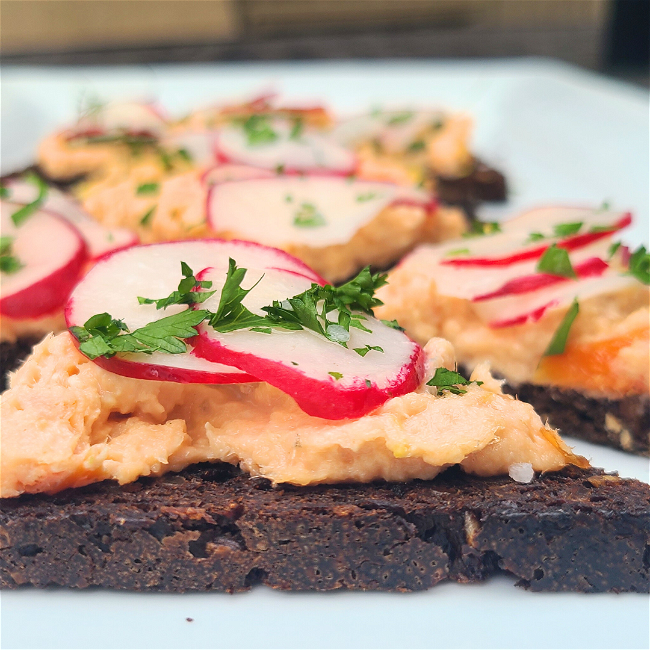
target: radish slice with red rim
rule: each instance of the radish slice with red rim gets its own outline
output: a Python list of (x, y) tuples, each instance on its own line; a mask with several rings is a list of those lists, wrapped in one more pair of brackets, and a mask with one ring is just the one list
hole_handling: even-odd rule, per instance
[[(154, 305), (139, 305), (137, 296), (161, 298), (177, 289), (181, 277), (180, 262), (188, 263), (198, 279), (205, 280), (212, 269), (224, 281), (230, 256), (239, 260), (241, 264), (269, 269), (280, 269), (300, 276), (311, 286), (312, 282), (323, 284), (323, 280), (303, 263), (284, 252), (249, 242), (216, 240), (197, 240), (138, 246), (109, 255), (98, 262), (77, 286), (66, 307), (66, 320), (68, 327), (81, 326), (92, 316), (106, 312), (116, 319), (123, 320), (132, 331), (158, 319), (175, 314), (186, 309), (186, 305), (173, 305), (162, 311), (156, 309)], [(160, 353), (124, 353), (108, 358), (99, 358), (95, 361), (106, 369), (124, 376), (189, 383), (229, 383), (258, 381), (255, 377), (232, 367), (198, 358), (189, 345), (187, 353), (175, 355)]]
[(119, 102), (115, 101), (94, 107), (83, 115), (76, 125), (69, 130), (69, 138), (121, 135), (141, 136), (156, 139), (162, 135), (166, 127), (166, 120), (159, 107), (152, 103), (126, 102)]
[(205, 171), (201, 178), (204, 183), (209, 186), (219, 183), (230, 181), (248, 180), (258, 178), (274, 178), (276, 174), (270, 171), (245, 165), (229, 164), (223, 164), (211, 168)]
[[(349, 336), (345, 347), (310, 329), (292, 331), (272, 327), (269, 331), (239, 330), (222, 333), (205, 323), (199, 326), (200, 336), (194, 344), (196, 354), (212, 361), (230, 364), (252, 374), (273, 385), (294, 398), (299, 406), (310, 415), (328, 419), (359, 418), (393, 397), (415, 390), (421, 382), (423, 374), (423, 353), (421, 348), (401, 332), (368, 315), (364, 315), (363, 326), (370, 331), (350, 327), (349, 334), (339, 332), (344, 338)], [(302, 293), (312, 287), (309, 279), (289, 271), (248, 269), (245, 288), (254, 287), (241, 303), (254, 314), (264, 315), (262, 308), (277, 301), (286, 307), (287, 299)], [(220, 296), (214, 295), (203, 304), (204, 308), (216, 311)], [(215, 269), (207, 274), (216, 287), (223, 276)], [(330, 313), (327, 318), (337, 321), (336, 313)]]
[(86, 246), (78, 231), (63, 219), (49, 212), (38, 210), (32, 214), (18, 227), (12, 221), (12, 215), (25, 206), (3, 200), (1, 204), (1, 217), (3, 245), (3, 258), (15, 260), (13, 271), (2, 273), (2, 296), (0, 300), (0, 314), (17, 319), (30, 319), (39, 318), (62, 308), (77, 281), (86, 258)]
[[(73, 197), (65, 194), (54, 187), (49, 186), (41, 208), (55, 213), (70, 223), (79, 231), (87, 246), (87, 250), (90, 261), (94, 261), (110, 252), (138, 244), (137, 235), (129, 229), (123, 228), (108, 228), (95, 221), (81, 206)], [(35, 184), (23, 179), (18, 178), (8, 180), (5, 185), (9, 194), (10, 200), (19, 203), (28, 204), (35, 200), (38, 194), (38, 189)]]
[(284, 175), (266, 179), (255, 179), (218, 183), (211, 190), (208, 200), (208, 223), (215, 232), (235, 232), (242, 237), (254, 239), (272, 246), (283, 246), (289, 244), (301, 244), (320, 247), (347, 243), (359, 229), (371, 222), (388, 206), (402, 204), (419, 205), (428, 213), (431, 199), (427, 193), (402, 187), (391, 183), (365, 181), (317, 174), (301, 176)]
[(217, 138), (217, 150), (220, 162), (242, 164), (272, 170), (280, 169), (285, 172), (295, 172), (327, 170), (341, 174), (352, 174), (356, 167), (356, 156), (351, 152), (327, 137), (306, 128), (296, 126), (302, 123), (298, 120), (272, 119), (266, 116), (254, 115), (242, 124), (233, 124), (221, 129)]

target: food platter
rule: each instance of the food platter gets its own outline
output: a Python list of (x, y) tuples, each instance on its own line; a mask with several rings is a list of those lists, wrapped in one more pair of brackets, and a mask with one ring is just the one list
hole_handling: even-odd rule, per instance
[[(38, 141), (51, 130), (74, 118), (80, 96), (91, 92), (103, 98), (155, 98), (174, 113), (223, 97), (246, 96), (271, 85), (290, 97), (326, 102), (339, 111), (354, 112), (370, 105), (397, 106), (401, 104), (440, 105), (472, 112), (476, 121), (474, 148), (480, 156), (506, 173), (512, 191), (509, 205), (484, 210), (497, 219), (522, 207), (550, 201), (608, 202), (634, 211), (637, 225), (624, 236), (630, 244), (648, 243), (648, 93), (556, 63), (537, 61), (483, 63), (423, 62), (252, 64), (110, 68), (4, 68), (2, 94), (2, 173), (31, 164)], [(21, 590), (2, 593), (2, 641), (3, 647), (643, 647), (648, 645), (648, 596), (631, 594), (619, 595), (535, 594), (514, 588), (506, 577), (479, 586), (441, 585), (428, 592), (412, 594), (348, 593), (276, 593), (264, 588), (243, 595), (203, 594), (165, 595), (92, 591), (86, 592)], [(576, 441), (575, 449), (598, 465), (648, 482), (648, 461), (642, 458)]]

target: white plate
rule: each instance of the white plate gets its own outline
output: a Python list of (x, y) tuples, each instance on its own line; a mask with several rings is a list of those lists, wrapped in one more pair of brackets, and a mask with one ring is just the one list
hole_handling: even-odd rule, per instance
[[(512, 195), (507, 207), (485, 209), (484, 214), (502, 216), (532, 204), (558, 200), (597, 203), (607, 200), (616, 207), (633, 209), (638, 222), (626, 235), (628, 243), (648, 243), (649, 160), (648, 93), (553, 61), (520, 60), (493, 62), (345, 62), (132, 67), (122, 68), (2, 68), (1, 163), (3, 174), (31, 163), (38, 141), (53, 129), (74, 118), (80, 96), (89, 92), (106, 98), (156, 98), (172, 111), (179, 113), (201, 104), (250, 94), (273, 85), (292, 98), (323, 100), (339, 111), (354, 111), (381, 104), (433, 104), (471, 111), (476, 116), (475, 150), (485, 159), (507, 173)], [(512, 580), (500, 577), (482, 585), (442, 584), (427, 592), (411, 594), (349, 593), (277, 593), (263, 587), (234, 597), (222, 594), (138, 594), (100, 591), (32, 590), (4, 591), (1, 602), (2, 646), (31, 648), (326, 647), (629, 648), (650, 646), (650, 616), (648, 595), (533, 594), (513, 587)], [(576, 451), (591, 458), (594, 464), (648, 482), (648, 460), (574, 440)]]

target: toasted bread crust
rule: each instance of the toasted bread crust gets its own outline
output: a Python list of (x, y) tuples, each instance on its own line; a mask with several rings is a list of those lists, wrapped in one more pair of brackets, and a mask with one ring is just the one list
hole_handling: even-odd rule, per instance
[(201, 465), (183, 472), (120, 487), (109, 482), (48, 496), (26, 496), (1, 502), (0, 587), (56, 585), (79, 588), (94, 586), (142, 591), (243, 591), (260, 582), (277, 589), (305, 590), (360, 589), (403, 591), (427, 589), (440, 581), (477, 582), (504, 570), (519, 580), (517, 584), (534, 590), (599, 592), (604, 591), (649, 591), (650, 487), (642, 482), (605, 475), (602, 471), (571, 468), (534, 479), (530, 484), (518, 484), (508, 478), (476, 479), (453, 469), (434, 480), (408, 483), (273, 489), (265, 479), (252, 479), (227, 465)]

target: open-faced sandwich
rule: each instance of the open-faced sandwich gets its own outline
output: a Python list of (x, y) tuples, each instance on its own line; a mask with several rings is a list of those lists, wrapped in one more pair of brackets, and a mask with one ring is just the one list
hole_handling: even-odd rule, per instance
[(397, 319), (410, 336), (422, 343), (437, 335), (452, 341), (460, 365), (469, 368), (487, 360), (494, 372), (507, 380), (508, 389), (530, 403), (555, 426), (567, 434), (647, 455), (650, 449), (649, 342), (650, 259), (644, 246), (631, 251), (615, 239), (618, 232), (631, 223), (631, 215), (603, 208), (595, 209), (550, 205), (527, 212), (502, 224), (475, 224), (476, 235), (451, 244), (420, 247), (404, 259), (390, 274), (390, 283), (378, 293), (385, 304), (379, 312), (383, 318)]
[(378, 320), (373, 313), (385, 276), (364, 271), (337, 289), (287, 253), (247, 242), (204, 240), (138, 246), (113, 253), (99, 260), (76, 287), (64, 311), (69, 331), (45, 339), (11, 379), (11, 388), (2, 395), (2, 442), (0, 583), (6, 588), (26, 584), (168, 590), (241, 590), (259, 582), (283, 589), (422, 589), (445, 579), (473, 582), (505, 569), (533, 589), (596, 591), (648, 591), (647, 545), (650, 532), (650, 487), (602, 473), (574, 454), (528, 404), (504, 394), (484, 363), (467, 379), (458, 374), (451, 344), (435, 337), (423, 347), (406, 336), (395, 322)]

